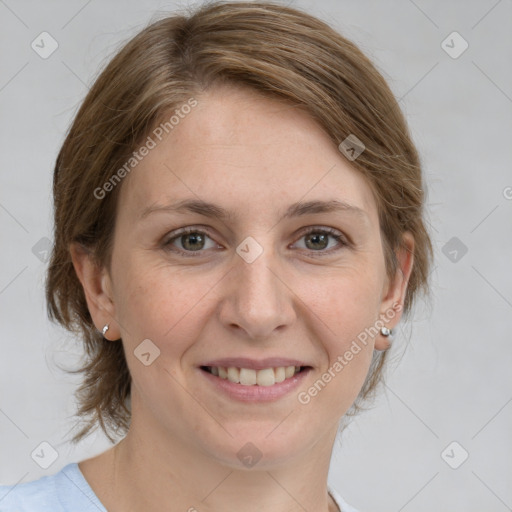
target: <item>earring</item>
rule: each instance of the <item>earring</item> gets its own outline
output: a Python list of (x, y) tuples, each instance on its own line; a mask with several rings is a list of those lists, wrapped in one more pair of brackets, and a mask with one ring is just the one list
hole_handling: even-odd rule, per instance
[(109, 328), (109, 325), (107, 324), (103, 327), (102, 332), (102, 334), (104, 337)]
[(392, 329), (390, 329), (386, 327), (382, 327), (380, 331), (380, 332), (383, 336), (388, 337), (392, 335)]

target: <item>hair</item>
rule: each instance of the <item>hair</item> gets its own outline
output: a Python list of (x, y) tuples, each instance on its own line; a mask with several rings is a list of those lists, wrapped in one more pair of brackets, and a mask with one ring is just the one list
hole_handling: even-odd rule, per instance
[[(248, 87), (266, 97), (279, 99), (303, 109), (319, 124), (337, 146), (351, 134), (364, 143), (365, 149), (351, 165), (363, 175), (370, 186), (377, 204), (387, 273), (392, 277), (400, 269), (395, 252), (404, 246), (402, 236), (408, 230), (414, 237), (414, 262), (403, 306), (403, 315), (407, 317), (420, 290), (429, 294), (428, 277), (432, 256), (432, 246), (424, 221), (425, 193), (418, 153), (411, 139), (405, 119), (385, 80), (370, 61), (356, 46), (319, 19), (298, 10), (266, 2), (216, 2), (206, 4), (185, 15), (175, 14), (152, 23), (125, 44), (101, 73), (86, 96), (70, 128), (56, 160), (53, 181), (54, 211), (54, 244), (47, 274), (46, 291), (49, 318), (84, 339), (85, 361), (77, 372), (85, 375), (76, 395), (79, 404), (77, 415), (85, 424), (72, 441), (76, 443), (100, 425), (109, 439), (127, 432), (131, 417), (129, 404), (131, 379), (122, 344), (106, 340), (95, 327), (88, 309), (83, 289), (72, 264), (70, 249), (72, 243), (81, 244), (98, 265), (110, 269), (117, 201), (122, 181), (99, 200), (97, 193), (130, 158), (151, 130), (192, 97), (220, 84)], [(372, 396), (381, 379), (386, 353), (375, 351), (368, 375), (353, 407), (356, 411), (364, 401)]]

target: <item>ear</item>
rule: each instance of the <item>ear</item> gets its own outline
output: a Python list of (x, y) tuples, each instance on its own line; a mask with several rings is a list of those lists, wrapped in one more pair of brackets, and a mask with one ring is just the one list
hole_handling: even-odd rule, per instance
[(111, 340), (116, 340), (121, 337), (118, 323), (115, 318), (115, 307), (112, 297), (112, 285), (110, 277), (105, 268), (101, 267), (94, 261), (91, 253), (83, 245), (73, 242), (70, 246), (70, 251), (73, 264), (76, 274), (82, 285), (90, 314), (97, 329), (101, 332), (104, 326), (108, 324), (109, 328), (104, 337)]
[[(398, 324), (402, 315), (407, 288), (414, 261), (414, 238), (410, 232), (403, 233), (403, 243), (396, 253), (398, 265), (394, 276), (387, 278), (382, 295), (380, 316), (385, 326), (391, 329)], [(390, 347), (388, 339), (380, 334), (378, 334), (375, 341), (375, 349), (380, 350), (385, 350)]]

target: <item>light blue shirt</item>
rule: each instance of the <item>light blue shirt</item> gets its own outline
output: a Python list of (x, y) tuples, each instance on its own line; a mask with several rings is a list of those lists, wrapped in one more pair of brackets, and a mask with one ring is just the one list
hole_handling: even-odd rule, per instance
[[(54, 475), (46, 476), (34, 481), (10, 486), (0, 486), (0, 512), (108, 512), (102, 504), (82, 474), (77, 463), (70, 463)], [(342, 512), (358, 512), (348, 504), (333, 489), (329, 487), (329, 492)]]

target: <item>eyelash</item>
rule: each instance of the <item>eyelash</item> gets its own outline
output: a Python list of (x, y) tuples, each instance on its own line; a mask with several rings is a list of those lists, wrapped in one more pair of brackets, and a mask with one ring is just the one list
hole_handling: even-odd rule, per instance
[[(205, 250), (193, 251), (186, 251), (175, 248), (172, 244), (174, 241), (187, 234), (199, 234), (208, 236), (209, 238), (213, 240), (210, 234), (207, 230), (194, 228), (195, 227), (187, 227), (173, 233), (172, 237), (165, 240), (162, 245), (164, 250), (180, 254), (186, 257), (196, 257), (204, 255)], [(334, 240), (340, 244), (340, 247), (334, 249), (314, 251), (315, 250), (308, 250), (315, 257), (322, 257), (325, 255), (329, 255), (342, 249), (350, 245), (346, 238), (340, 233), (332, 228), (317, 228), (313, 227), (307, 231), (302, 233), (299, 239), (311, 234), (321, 234), (330, 235)]]

